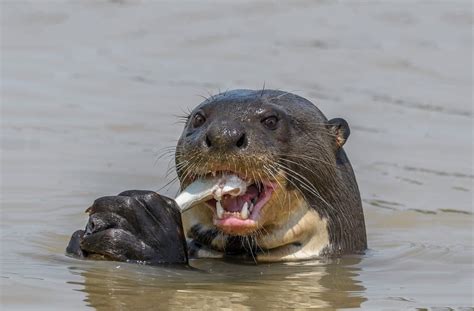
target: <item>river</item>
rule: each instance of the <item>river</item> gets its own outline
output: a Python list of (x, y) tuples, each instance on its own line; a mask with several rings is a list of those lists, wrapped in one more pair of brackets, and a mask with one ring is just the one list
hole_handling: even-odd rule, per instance
[[(336, 1), (238, 2), (189, 1), (181, 3), (158, 1), (15, 1), (1, 0), (1, 183), (0, 256), (1, 308), (8, 310), (143, 309), (263, 309), (302, 308), (388, 310), (451, 310), (473, 310), (473, 204), (472, 3), (468, 1)], [(63, 255), (71, 232), (84, 226), (88, 216), (83, 211), (98, 197), (115, 194), (127, 189), (153, 189), (174, 197), (178, 184), (163, 187), (171, 177), (164, 176), (172, 158), (157, 159), (162, 149), (174, 146), (183, 128), (177, 117), (197, 105), (204, 97), (227, 89), (244, 88), (258, 89), (264, 86), (294, 92), (316, 103), (328, 118), (344, 117), (353, 129), (345, 148), (353, 165), (363, 198), (368, 234), (369, 249), (365, 255), (305, 262), (252, 265), (218, 260), (192, 260), (194, 269), (144, 266), (113, 262), (83, 261)]]

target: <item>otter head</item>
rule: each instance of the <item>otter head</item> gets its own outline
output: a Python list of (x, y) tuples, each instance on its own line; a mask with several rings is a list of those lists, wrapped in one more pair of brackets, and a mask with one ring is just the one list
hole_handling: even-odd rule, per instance
[(329, 212), (320, 214), (325, 217), (331, 213), (333, 197), (338, 190), (337, 156), (349, 134), (347, 123), (341, 119), (327, 120), (321, 112), (311, 103), (303, 98), (293, 94), (274, 90), (256, 91), (248, 90), (235, 90), (213, 96), (196, 107), (189, 115), (182, 135), (178, 141), (175, 158), (177, 173), (183, 189), (196, 179), (207, 175), (226, 174), (233, 174), (248, 182), (247, 192), (239, 197), (226, 196), (219, 202), (212, 199), (189, 211), (190, 216), (183, 220), (191, 229), (197, 225), (222, 235), (239, 236), (249, 236), (257, 234), (264, 234), (284, 225), (301, 206), (317, 206)]

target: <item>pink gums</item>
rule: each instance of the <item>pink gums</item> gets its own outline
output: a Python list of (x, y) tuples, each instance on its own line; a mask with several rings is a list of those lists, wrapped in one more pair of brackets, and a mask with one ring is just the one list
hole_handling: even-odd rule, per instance
[[(248, 219), (242, 219), (231, 214), (224, 214), (223, 219), (214, 218), (214, 225), (221, 227), (226, 227), (235, 229), (253, 227), (255, 226), (260, 216), (260, 212), (263, 207), (269, 200), (275, 188), (275, 184), (264, 184), (264, 188), (257, 200)], [(241, 196), (227, 199), (231, 201), (225, 203), (223, 199), (221, 202), (225, 211), (234, 212), (241, 212), (243, 202), (248, 200), (248, 202), (258, 196), (258, 190), (254, 187), (249, 187), (248, 192)], [(215, 207), (215, 201), (209, 204)]]

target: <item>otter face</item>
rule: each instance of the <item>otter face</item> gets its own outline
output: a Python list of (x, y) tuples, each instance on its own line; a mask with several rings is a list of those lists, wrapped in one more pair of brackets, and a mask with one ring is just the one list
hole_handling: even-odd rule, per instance
[(233, 174), (238, 176), (249, 184), (247, 191), (244, 195), (238, 197), (226, 196), (219, 202), (213, 199), (206, 202), (213, 225), (223, 232), (232, 235), (245, 235), (256, 231), (262, 226), (272, 221), (271, 213), (264, 211), (276, 199), (282, 200), (281, 188), (285, 187), (282, 173), (277, 165), (279, 157), (287, 151), (291, 128), (291, 120), (283, 109), (270, 103), (253, 98), (242, 101), (235, 101), (231, 98), (223, 97), (220, 101), (218, 97), (195, 108), (189, 116), (183, 133), (177, 145), (176, 160), (177, 171), (183, 188), (189, 184), (197, 178), (211, 174)]

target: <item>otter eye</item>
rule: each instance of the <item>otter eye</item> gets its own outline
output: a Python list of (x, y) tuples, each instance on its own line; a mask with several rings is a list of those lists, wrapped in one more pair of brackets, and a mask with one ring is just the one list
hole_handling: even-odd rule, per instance
[(278, 122), (279, 121), (277, 117), (275, 116), (272, 116), (265, 118), (261, 121), (263, 125), (267, 128), (271, 130), (273, 130), (277, 128)]
[(193, 118), (192, 124), (194, 128), (200, 127), (201, 126), (205, 123), (206, 119), (205, 118), (201, 113), (197, 113)]

